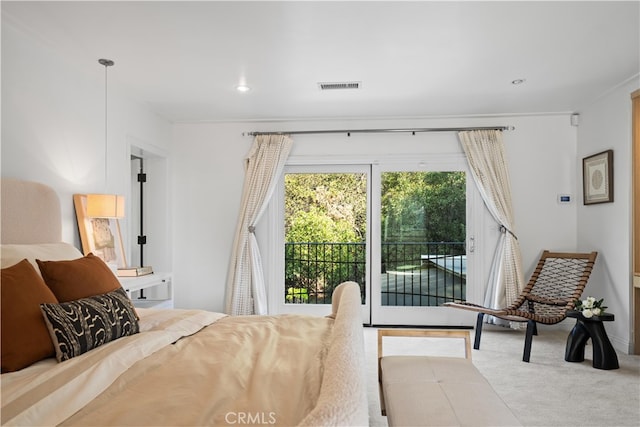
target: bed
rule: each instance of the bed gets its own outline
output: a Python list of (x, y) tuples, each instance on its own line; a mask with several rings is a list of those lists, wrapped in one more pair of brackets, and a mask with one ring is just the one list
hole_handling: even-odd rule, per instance
[(294, 315), (260, 316), (232, 316), (199, 310), (134, 308), (110, 271), (104, 271), (96, 257), (82, 255), (78, 249), (61, 241), (60, 203), (54, 190), (43, 184), (2, 178), (2, 333), (1, 420), (3, 425), (288, 425), (368, 425), (363, 337), (359, 286), (352, 282), (342, 283), (334, 292), (331, 315), (326, 317)]

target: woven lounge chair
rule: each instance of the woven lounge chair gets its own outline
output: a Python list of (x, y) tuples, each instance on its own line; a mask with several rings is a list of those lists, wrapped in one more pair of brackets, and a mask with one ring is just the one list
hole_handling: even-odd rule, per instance
[(550, 325), (558, 323), (565, 319), (567, 311), (574, 309), (574, 301), (580, 298), (588, 280), (598, 252), (584, 253), (564, 253), (550, 252), (545, 250), (542, 255), (532, 276), (520, 295), (513, 304), (505, 308), (493, 309), (467, 302), (460, 302), (444, 303), (445, 306), (478, 312), (474, 344), (474, 349), (479, 349), (484, 315), (488, 314), (504, 320), (519, 322), (527, 322), (527, 326), (523, 356), (523, 361), (529, 362), (533, 334), (537, 336), (537, 323)]

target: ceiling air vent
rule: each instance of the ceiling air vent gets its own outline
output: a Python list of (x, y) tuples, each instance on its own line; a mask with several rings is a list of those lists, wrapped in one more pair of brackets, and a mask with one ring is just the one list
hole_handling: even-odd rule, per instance
[(333, 90), (354, 89), (359, 89), (362, 82), (321, 82), (317, 84), (321, 90)]

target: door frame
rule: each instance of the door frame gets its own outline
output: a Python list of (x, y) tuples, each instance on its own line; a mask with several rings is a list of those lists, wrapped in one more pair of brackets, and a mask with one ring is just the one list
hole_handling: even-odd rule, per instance
[[(313, 163), (297, 164), (287, 164), (284, 169), (283, 174), (279, 179), (266, 212), (268, 227), (257, 227), (256, 232), (258, 239), (266, 232), (264, 241), (269, 242), (269, 249), (267, 255), (267, 261), (264, 265), (268, 286), (268, 305), (270, 314), (301, 313), (318, 316), (325, 316), (331, 314), (331, 304), (288, 304), (283, 302), (284, 292), (284, 277), (285, 263), (283, 250), (285, 242), (284, 221), (284, 174), (289, 173), (364, 173), (367, 177), (367, 194), (371, 194), (371, 165), (340, 162), (320, 164)], [(367, 282), (367, 289), (365, 293), (365, 302), (362, 306), (362, 318), (364, 324), (370, 324), (370, 309), (371, 293)], [(370, 240), (371, 232), (369, 228), (371, 205), (367, 199), (366, 259), (370, 260)], [(371, 274), (369, 262), (367, 262), (365, 275), (369, 283)]]
[(136, 239), (139, 234), (140, 213), (139, 208), (139, 185), (137, 181), (138, 168), (133, 165), (132, 156), (143, 158), (147, 182), (144, 193), (144, 232), (149, 238), (145, 246), (144, 253), (145, 264), (150, 265), (157, 271), (172, 272), (172, 252), (171, 205), (170, 194), (166, 190), (170, 183), (168, 153), (147, 141), (128, 135), (127, 139), (128, 147), (126, 155), (129, 166), (128, 190), (125, 195), (126, 201), (127, 214), (124, 220), (126, 229), (126, 249), (128, 262), (132, 265), (137, 265), (139, 261), (139, 247)]
[(632, 230), (633, 238), (632, 287), (632, 308), (633, 318), (632, 329), (634, 332), (632, 337), (633, 341), (633, 354), (640, 354), (640, 196), (640, 129), (640, 89), (635, 91), (631, 94), (632, 102), (632, 169), (633, 173), (632, 182), (632, 203), (633, 217)]
[[(473, 221), (475, 256), (466, 258), (474, 272), (473, 277), (467, 276), (467, 301), (482, 304), (492, 257), (499, 234), (499, 230), (486, 208), (469, 170), (464, 153), (418, 153), (414, 154), (384, 155), (384, 164), (414, 164), (418, 170), (439, 165), (464, 164), (464, 169), (467, 173), (467, 189), (471, 186), (474, 190), (467, 198), (467, 222)], [(267, 282), (267, 290), (269, 314), (275, 314), (296, 312), (296, 304), (282, 304), (281, 297), (284, 293), (284, 222), (280, 220), (284, 215), (284, 204), (280, 202), (284, 196), (284, 180), (281, 176), (262, 220), (257, 223), (256, 236), (259, 242), (264, 242), (263, 261), (264, 274)], [(370, 186), (374, 175), (373, 171), (381, 163), (376, 157), (364, 155), (330, 156), (290, 156), (286, 166), (324, 166), (351, 165), (366, 166), (371, 168), (368, 185)], [(371, 236), (372, 230), (368, 230), (369, 240), (367, 245), (368, 263), (367, 267), (368, 285), (366, 303), (363, 307), (363, 324), (373, 325), (371, 304), (374, 284), (371, 272), (372, 267), (373, 247)], [(475, 324), (475, 315), (471, 312), (438, 307), (438, 312), (448, 310), (449, 314), (443, 314), (447, 321), (441, 325), (470, 327)], [(330, 314), (332, 308), (327, 304), (308, 304), (306, 314), (321, 316)], [(377, 224), (376, 219), (372, 217), (372, 196), (369, 201), (368, 212), (368, 220), (370, 224)], [(471, 205), (475, 206), (474, 212), (469, 212)], [(439, 166), (440, 171), (445, 166)], [(388, 324), (401, 324), (396, 322)]]

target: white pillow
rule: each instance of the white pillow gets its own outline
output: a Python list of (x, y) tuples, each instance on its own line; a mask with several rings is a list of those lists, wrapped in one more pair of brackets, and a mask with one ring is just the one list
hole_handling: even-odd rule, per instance
[(35, 267), (36, 271), (40, 274), (39, 268), (35, 260), (39, 259), (43, 261), (51, 261), (72, 260), (84, 256), (76, 247), (68, 243), (62, 242), (57, 243), (27, 244), (8, 244), (0, 245), (0, 268), (5, 268), (16, 264), (26, 258)]

